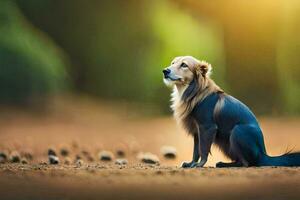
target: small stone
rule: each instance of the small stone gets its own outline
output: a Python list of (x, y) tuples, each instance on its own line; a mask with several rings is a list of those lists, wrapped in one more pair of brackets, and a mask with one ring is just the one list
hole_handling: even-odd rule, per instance
[(68, 165), (72, 164), (70, 163), (72, 162), (70, 157), (65, 157), (64, 164)]
[(75, 158), (75, 160), (77, 160), (82, 159), (80, 155), (77, 154)]
[(7, 160), (7, 154), (4, 152), (0, 152), (0, 164), (2, 164), (6, 162)]
[(49, 155), (48, 157), (49, 159), (49, 163), (52, 164), (59, 164), (59, 158), (57, 156), (53, 155)]
[(80, 159), (76, 160), (75, 164), (78, 166), (82, 166), (84, 163), (84, 161)]
[(175, 159), (177, 155), (177, 152), (175, 147), (169, 146), (164, 146), (161, 148), (161, 152), (166, 159)]
[(116, 152), (117, 156), (120, 157), (125, 157), (125, 151), (120, 149), (119, 148)]
[(101, 151), (98, 155), (100, 160), (103, 161), (111, 161), (113, 158), (113, 153), (108, 151)]
[(26, 158), (22, 158), (21, 161), (22, 164), (28, 164), (28, 162)]
[(73, 163), (77, 165), (81, 163), (83, 163), (83, 161), (80, 155), (77, 154), (75, 157), (75, 158)]
[(4, 152), (0, 152), (0, 157), (5, 158), (3, 159), (7, 159), (7, 154)]
[(0, 157), (0, 164), (4, 164), (7, 160), (2, 157)]
[(157, 175), (163, 175), (163, 172), (160, 170), (159, 170), (155, 172)]
[(13, 151), (10, 155), (10, 159), (9, 160), (13, 163), (19, 163), (21, 160), (19, 153), (17, 151)]
[(56, 156), (57, 155), (54, 149), (50, 148), (48, 150), (48, 156), (53, 155), (51, 156)]
[(61, 148), (60, 153), (62, 156), (68, 156), (69, 154), (69, 152), (67, 148)]
[(115, 164), (120, 165), (127, 165), (128, 164), (128, 160), (126, 159), (116, 159)]
[(159, 158), (155, 155), (151, 153), (139, 153), (138, 156), (138, 158), (141, 162), (149, 164), (159, 164)]

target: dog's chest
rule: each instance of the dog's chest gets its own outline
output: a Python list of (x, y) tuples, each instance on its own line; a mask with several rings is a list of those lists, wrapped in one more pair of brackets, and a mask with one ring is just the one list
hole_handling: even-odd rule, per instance
[[(183, 117), (179, 118), (175, 115), (176, 120), (191, 134), (195, 134), (199, 132), (199, 128), (202, 129), (206, 127), (210, 127), (211, 125), (216, 123), (215, 121), (214, 114), (214, 110), (216, 103), (218, 100), (218, 95), (214, 94), (209, 96), (202, 101), (196, 104), (194, 108), (192, 109), (190, 113), (185, 113), (187, 114)], [(174, 115), (176, 113), (176, 109), (174, 113)]]
[(183, 118), (182, 124), (184, 128), (185, 128), (188, 133), (193, 135), (198, 134), (199, 129), (199, 125), (197, 121), (190, 115), (188, 115), (184, 120)]
[(184, 128), (189, 134), (197, 134), (198, 127), (196, 122), (194, 118), (192, 117), (191, 113), (187, 113), (187, 106), (189, 106), (185, 103), (177, 101), (174, 101), (172, 106), (173, 112), (174, 117), (178, 124)]
[(174, 113), (174, 116), (176, 120), (188, 133), (193, 134), (197, 134), (199, 129), (200, 128), (209, 126), (214, 123), (214, 110), (217, 100), (218, 102), (219, 97), (218, 93), (213, 93), (209, 95), (203, 99), (197, 102), (185, 101), (181, 100), (181, 96), (178, 92), (177, 90), (174, 90), (172, 94), (172, 105), (171, 107)]
[(196, 104), (190, 115), (191, 115), (191, 118), (194, 118), (199, 126), (205, 126), (212, 123), (215, 123), (215, 115), (214, 117), (216, 103), (217, 103), (219, 98), (218, 94), (214, 93), (207, 97), (202, 101)]

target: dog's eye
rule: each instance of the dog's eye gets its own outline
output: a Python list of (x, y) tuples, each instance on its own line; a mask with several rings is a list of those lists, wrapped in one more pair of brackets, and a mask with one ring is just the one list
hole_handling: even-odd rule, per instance
[(180, 67), (185, 68), (189, 67), (188, 66), (187, 64), (183, 63), (180, 65)]

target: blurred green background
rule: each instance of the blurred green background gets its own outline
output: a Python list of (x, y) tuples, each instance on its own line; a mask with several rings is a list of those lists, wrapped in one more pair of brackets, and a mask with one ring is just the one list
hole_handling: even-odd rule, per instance
[(0, 0), (0, 104), (25, 105), (45, 104), (50, 96), (69, 93), (77, 95), (87, 95), (101, 99), (143, 104), (142, 110), (153, 110), (161, 114), (169, 112), (169, 102), (170, 90), (163, 85), (161, 69), (169, 65), (174, 56), (190, 55), (210, 62), (214, 68), (213, 78), (228, 93), (240, 99), (252, 108), (255, 113), (263, 115), (300, 115), (300, 109), (300, 2), (292, 0), (216, 0), (212, 1), (202, 0)]

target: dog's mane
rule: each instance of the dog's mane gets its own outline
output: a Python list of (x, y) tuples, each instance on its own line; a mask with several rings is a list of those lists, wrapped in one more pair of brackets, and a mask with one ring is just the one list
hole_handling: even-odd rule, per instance
[(173, 91), (171, 97), (172, 102), (171, 107), (174, 113), (174, 116), (177, 122), (191, 134), (193, 134), (198, 131), (194, 129), (198, 128), (196, 123), (195, 123), (193, 118), (191, 118), (190, 114), (196, 105), (198, 103), (204, 100), (206, 97), (215, 92), (223, 92), (208, 75), (200, 78), (195, 76), (191, 83), (187, 86), (180, 92), (177, 87), (174, 86)]

